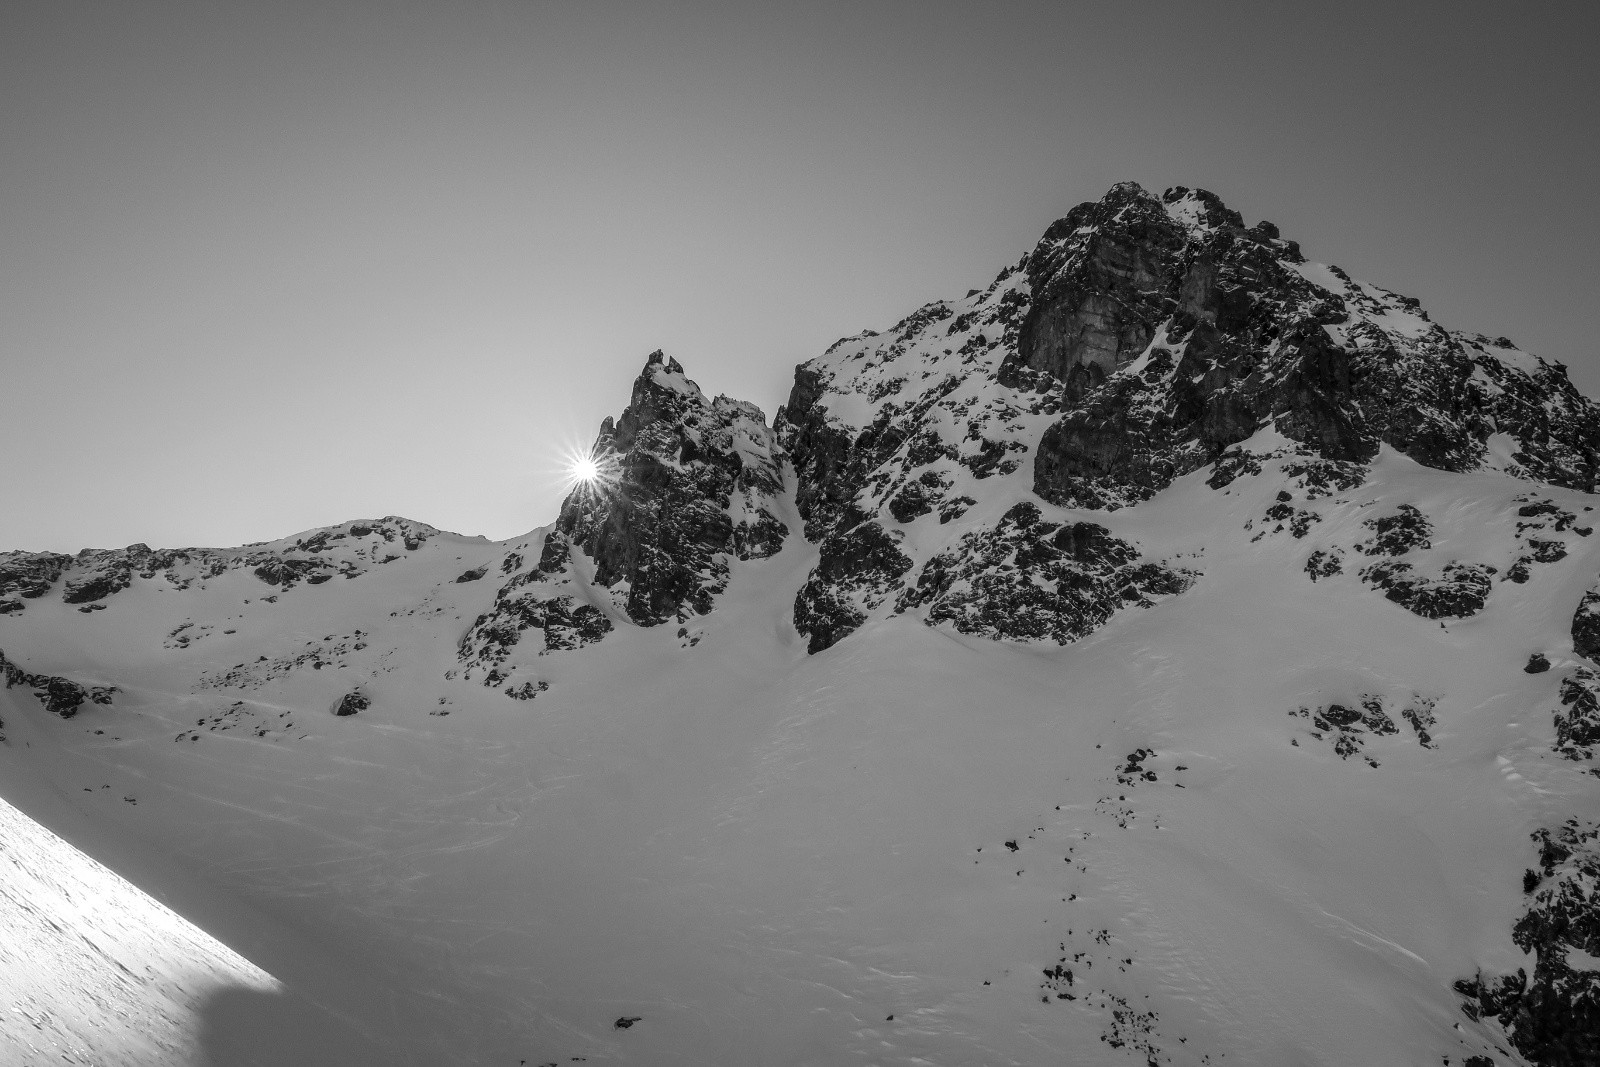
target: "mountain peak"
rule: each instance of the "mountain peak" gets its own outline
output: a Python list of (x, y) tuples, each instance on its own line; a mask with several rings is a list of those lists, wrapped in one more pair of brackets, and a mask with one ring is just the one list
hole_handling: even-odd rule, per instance
[[(830, 562), (831, 589), (813, 589), (810, 624), (831, 643), (883, 606), (944, 612), (919, 589), (932, 578), (930, 555), (906, 550), (908, 530), (928, 514), (950, 524), (992, 499), (996, 517), (1029, 496), (1066, 508), (1115, 510), (1147, 499), (1187, 474), (1211, 467), (1215, 484), (1225, 485), (1252, 439), (1268, 440), (1357, 481), (1384, 446), (1443, 471), (1494, 470), (1591, 492), (1600, 466), (1600, 408), (1575, 390), (1559, 366), (1433, 322), (1417, 301), (1353, 279), (1339, 268), (1308, 263), (1270, 222), (1248, 227), (1210, 191), (1175, 186), (1159, 197), (1128, 181), (1056, 221), (1020, 265), (962, 300), (931, 302), (881, 334), (863, 332), (799, 368), (781, 428), (798, 473), (797, 499), (809, 538), (861, 562), (858, 571)], [(971, 570), (975, 557), (1027, 538), (1038, 524), (1014, 520), (937, 563), (943, 575)], [(990, 633), (1079, 633), (1084, 606), (1051, 606), (1063, 618), (1049, 623), (993, 612), (980, 627)], [(854, 590), (849, 608), (829, 614), (841, 581)], [(1001, 568), (991, 575), (991, 603), (999, 597)], [(1152, 589), (1182, 585), (1152, 576)], [(1024, 477), (1027, 489), (999, 487)]]

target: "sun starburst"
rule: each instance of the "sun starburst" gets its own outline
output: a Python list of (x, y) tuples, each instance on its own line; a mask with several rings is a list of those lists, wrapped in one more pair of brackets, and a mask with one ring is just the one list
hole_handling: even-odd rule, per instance
[(615, 487), (620, 477), (620, 468), (615, 455), (608, 452), (597, 452), (586, 449), (580, 450), (575, 449), (567, 451), (563, 464), (565, 487), (569, 493), (576, 491), (588, 494), (599, 494), (608, 492)]

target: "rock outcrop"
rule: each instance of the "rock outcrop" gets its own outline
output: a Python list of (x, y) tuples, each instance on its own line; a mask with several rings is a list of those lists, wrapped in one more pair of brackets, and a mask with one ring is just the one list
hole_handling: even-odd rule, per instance
[[(1574, 389), (1561, 366), (1516, 350), (1508, 341), (1448, 331), (1432, 322), (1417, 302), (1309, 261), (1268, 222), (1250, 226), (1211, 193), (1179, 187), (1157, 196), (1126, 182), (1054, 223), (1023, 260), (962, 300), (931, 302), (887, 330), (848, 337), (797, 370), (793, 390), (776, 423), (796, 470), (796, 498), (809, 540), (822, 544), (823, 559), (796, 601), (796, 623), (815, 649), (836, 641), (874, 610), (925, 610), (928, 621), (1028, 639), (1068, 640), (1105, 614), (1021, 589), (1008, 599), (991, 576), (979, 592), (949, 575), (974, 576), (996, 543), (1016, 536), (1015, 524), (968, 530), (962, 523), (979, 501), (1000, 498), (994, 516), (1031, 497), (1066, 509), (1114, 509), (1142, 501), (1191, 471), (1212, 467), (1211, 486), (1221, 489), (1281, 454), (1310, 498), (1356, 487), (1383, 446), (1445, 471), (1497, 468), (1567, 488), (1593, 490), (1600, 453), (1600, 409)], [(1400, 556), (1427, 548), (1426, 518), (1402, 512), (1385, 518), (1363, 551), (1381, 558), (1359, 570), (1366, 583), (1422, 618), (1460, 618), (1482, 610), (1499, 568), (1472, 560), (1439, 560), (1433, 567)], [(1575, 516), (1530, 496), (1518, 528), (1522, 549), (1505, 580), (1526, 581), (1532, 565), (1561, 559), (1567, 548), (1545, 534), (1570, 528)], [(850, 532), (869, 522), (879, 531), (920, 530), (933, 521), (953, 528), (896, 540), (908, 567), (857, 573)], [(1264, 520), (1303, 538), (1322, 516), (1281, 496)], [(1339, 550), (1316, 549), (1306, 567), (1314, 580), (1343, 571)], [(1253, 454), (1244, 442), (1271, 428), (1290, 453)], [(1169, 576), (1145, 587), (1146, 594), (1178, 591), (1185, 581)], [(956, 593), (928, 595), (947, 580)], [(1421, 539), (1406, 540), (1417, 517)]]
[(900, 549), (900, 535), (890, 533), (876, 522), (868, 521), (829, 534), (823, 539), (821, 559), (795, 598), (794, 617), (798, 631), (808, 637), (808, 651), (814, 654), (831, 646), (860, 626), (872, 611), (887, 600), (897, 587), (897, 582), (913, 563)]
[(780, 549), (789, 530), (778, 516), (783, 486), (781, 451), (759, 408), (723, 397), (708, 400), (675, 359), (652, 353), (634, 385), (630, 404), (618, 420), (606, 419), (591, 452), (600, 474), (591, 484), (578, 484), (569, 495), (534, 567), (524, 570), (522, 556), (507, 558), (510, 576), (497, 593), (493, 607), (476, 619), (460, 642), (460, 659), (469, 669), (488, 667), (485, 684), (508, 682), (512, 668), (503, 666), (529, 630), (541, 631), (542, 641), (533, 654), (576, 648), (603, 638), (618, 620), (649, 627), (708, 613), (729, 581), (729, 561), (766, 558)]
[(1136, 546), (1112, 536), (1106, 528), (1090, 522), (1063, 524), (1042, 519), (1038, 506), (1025, 501), (1010, 508), (994, 527), (965, 534), (953, 547), (927, 561), (914, 586), (902, 593), (898, 609), (924, 608), (929, 624), (949, 623), (958, 633), (1017, 640), (1049, 640), (1065, 645), (1103, 626), (1116, 610), (1128, 605), (1151, 606), (1153, 598), (1181, 593), (1188, 585), (1188, 575), (1142, 559)]
[(0, 649), (0, 676), (8, 689), (17, 686), (31, 688), (46, 710), (63, 718), (72, 718), (86, 701), (104, 705), (111, 703), (114, 695), (119, 690), (114, 686), (86, 686), (67, 678), (28, 671), (8, 659)]
[(1523, 885), (1527, 908), (1512, 930), (1515, 943), (1524, 952), (1536, 956), (1531, 977), (1522, 967), (1514, 975), (1488, 976), (1481, 973), (1454, 983), (1469, 1017), (1492, 1017), (1504, 1026), (1516, 1050), (1533, 1063), (1553, 1067), (1575, 1067), (1600, 1061), (1600, 916), (1595, 896), (1600, 877), (1600, 828), (1570, 820), (1561, 826), (1536, 830), (1532, 839), (1538, 848), (1537, 869), (1528, 869)]
[(285, 591), (299, 584), (318, 585), (337, 577), (355, 578), (376, 566), (400, 560), (399, 551), (414, 551), (440, 531), (430, 526), (393, 515), (377, 520), (359, 520), (321, 529), (296, 538), (231, 550), (202, 548), (153, 549), (142, 543), (119, 549), (84, 549), (76, 555), (18, 552), (0, 553), (0, 615), (23, 611), (27, 600), (41, 598), (60, 582), (62, 602), (76, 605), (99, 605), (141, 580), (162, 580), (168, 587), (181, 590), (234, 570), (247, 570), (263, 583)]
[(1227, 447), (1270, 424), (1317, 456), (1365, 462), (1385, 444), (1428, 466), (1462, 472), (1490, 462), (1489, 437), (1507, 434), (1515, 466), (1550, 484), (1592, 491), (1596, 481), (1600, 412), (1570, 384), (1562, 367), (1517, 351), (1509, 342), (1447, 331), (1432, 322), (1416, 301), (1354, 280), (1338, 269), (1310, 264), (1266, 222), (1250, 228), (1209, 193), (1176, 188), (1158, 198), (1133, 185), (1120, 185), (1098, 203), (1081, 205), (1054, 226), (1024, 262), (1031, 298), (1015, 348), (1004, 356), (999, 380), (1047, 394), (1067, 409), (1041, 440), (1035, 465), (1035, 489), (1048, 501), (1085, 506), (1112, 506), (1148, 496), (1182, 474), (1216, 461)]
[(1574, 614), (1570, 628), (1574, 652), (1600, 665), (1600, 586), (1587, 591)]
[(624, 610), (635, 624), (652, 625), (708, 612), (715, 596), (726, 587), (728, 559), (762, 559), (780, 548), (788, 528), (775, 514), (783, 477), (775, 439), (758, 407), (721, 396), (708, 401), (677, 361), (653, 352), (635, 384), (629, 406), (614, 424), (607, 420), (592, 450), (603, 471), (600, 485), (576, 489), (564, 503), (555, 529), (594, 562), (594, 581), (608, 589), (626, 583)]
[(58, 553), (13, 551), (0, 554), (0, 597), (17, 605), (12, 611), (22, 611), (20, 600), (40, 598), (47, 594), (72, 562), (72, 557)]

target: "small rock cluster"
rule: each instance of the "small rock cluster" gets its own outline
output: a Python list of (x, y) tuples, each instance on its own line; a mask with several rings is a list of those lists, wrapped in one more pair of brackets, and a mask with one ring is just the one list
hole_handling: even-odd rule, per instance
[[(1402, 503), (1394, 513), (1370, 519), (1363, 523), (1374, 535), (1354, 548), (1369, 556), (1387, 557), (1361, 570), (1362, 581), (1394, 602), (1425, 619), (1467, 618), (1483, 610), (1497, 569), (1487, 564), (1452, 561), (1445, 564), (1437, 577), (1420, 574), (1411, 562), (1399, 558), (1413, 551), (1431, 549), (1433, 528), (1426, 515), (1413, 505)], [(1308, 563), (1308, 573), (1318, 576)]]
[[(1291, 710), (1288, 715), (1308, 721), (1313, 728), (1309, 735), (1316, 740), (1331, 740), (1336, 754), (1343, 760), (1359, 755), (1369, 766), (1376, 768), (1380, 765), (1377, 759), (1363, 751), (1370, 738), (1398, 735), (1400, 731), (1393, 717), (1389, 714), (1381, 697), (1370, 694), (1364, 694), (1350, 704), (1332, 703), (1314, 708), (1303, 706)], [(1431, 732), (1436, 725), (1435, 700), (1414, 693), (1409, 702), (1397, 713), (1410, 727), (1423, 748), (1434, 748), (1435, 743)]]

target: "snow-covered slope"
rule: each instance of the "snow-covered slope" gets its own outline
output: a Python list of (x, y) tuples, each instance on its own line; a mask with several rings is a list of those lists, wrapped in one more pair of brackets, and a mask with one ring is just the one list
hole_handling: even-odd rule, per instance
[[(798, 370), (794, 394), (771, 428), (750, 405), (705, 397), (674, 361), (652, 355), (623, 414), (596, 441), (606, 485), (574, 493), (554, 525), (498, 545), (385, 518), (243, 549), (0, 555), (1, 634), (4, 795), (140, 885), (214, 902), (193, 918), (345, 1035), (322, 1043), (348, 1063), (1444, 1064), (1593, 1063), (1600, 993), (1600, 781), (1600, 538), (1593, 537), (1597, 412), (1550, 362), (1432, 325), (1413, 302), (1310, 264), (1267, 223), (1248, 228), (1209, 193), (1119, 188), (1070, 214), (987, 289), (925, 307), (885, 333), (849, 338)], [(202, 1063), (251, 1031), (238, 1013), (201, 1007)]]
[(0, 799), (0, 926), (6, 933), (0, 948), (0, 969), (7, 977), (10, 996), (0, 1034), (0, 1057), (7, 1063), (83, 1062), (108, 1064), (174, 1062), (191, 1053), (194, 1027), (184, 1025), (200, 1016), (200, 1001), (211, 992), (230, 987), (277, 992), (271, 977)]

